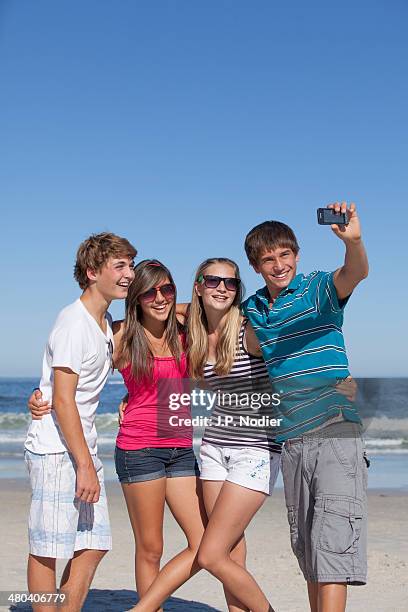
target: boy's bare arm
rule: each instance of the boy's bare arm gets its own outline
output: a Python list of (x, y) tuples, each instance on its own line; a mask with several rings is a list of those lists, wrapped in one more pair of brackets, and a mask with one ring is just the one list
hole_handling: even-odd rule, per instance
[(346, 213), (350, 222), (347, 226), (331, 225), (332, 230), (345, 244), (346, 249), (344, 265), (335, 272), (333, 278), (338, 298), (343, 299), (349, 296), (360, 281), (367, 277), (369, 269), (367, 255), (361, 237), (361, 228), (355, 205), (352, 203), (349, 208), (345, 202), (330, 205), (329, 207), (338, 212)]
[(114, 351), (112, 356), (113, 366), (114, 368), (119, 369), (119, 363), (121, 355), (122, 347), (122, 339), (124, 331), (125, 325), (125, 320), (118, 320), (114, 321), (112, 326), (114, 341)]
[(99, 480), (85, 439), (75, 397), (78, 381), (78, 375), (68, 368), (54, 368), (53, 399), (53, 407), (57, 416), (58, 423), (69, 450), (72, 454), (77, 467), (76, 497), (93, 504), (98, 501), (100, 492)]
[(262, 354), (259, 343), (254, 330), (250, 322), (248, 321), (245, 328), (244, 345), (248, 353), (261, 358)]
[(176, 306), (176, 316), (178, 321), (182, 326), (186, 326), (187, 325), (188, 315), (189, 315), (190, 303), (177, 303)]
[(176, 306), (176, 315), (181, 315), (184, 317), (186, 317), (188, 315), (188, 311), (190, 306), (190, 303), (177, 303)]

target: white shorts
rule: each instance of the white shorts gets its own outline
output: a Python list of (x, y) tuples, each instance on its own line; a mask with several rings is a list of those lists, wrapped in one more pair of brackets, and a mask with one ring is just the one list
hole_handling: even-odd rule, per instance
[(29, 550), (31, 554), (46, 557), (68, 559), (72, 558), (75, 551), (86, 549), (110, 550), (112, 546), (109, 519), (102, 464), (97, 456), (92, 457), (101, 487), (100, 498), (96, 504), (82, 502), (75, 498), (76, 484), (76, 471), (72, 456), (67, 452), (48, 454), (35, 454), (25, 449), (25, 459), (29, 474), (32, 491), (29, 519)]
[(201, 471), (200, 478), (204, 480), (229, 481), (244, 487), (271, 495), (279, 472), (280, 464), (280, 453), (249, 447), (242, 448), (224, 447), (210, 444), (206, 442), (201, 445), (200, 451)]

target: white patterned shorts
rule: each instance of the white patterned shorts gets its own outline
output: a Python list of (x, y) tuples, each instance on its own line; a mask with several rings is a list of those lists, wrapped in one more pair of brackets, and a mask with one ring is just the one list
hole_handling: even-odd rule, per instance
[(35, 454), (25, 449), (25, 461), (28, 469), (32, 491), (29, 519), (29, 550), (31, 554), (45, 557), (71, 559), (76, 551), (87, 549), (110, 550), (112, 546), (109, 519), (102, 464), (97, 456), (92, 456), (101, 487), (99, 502), (94, 504), (80, 501), (75, 497), (76, 485), (76, 469), (71, 455), (67, 452), (51, 454)]
[(204, 480), (229, 481), (244, 487), (271, 495), (279, 472), (280, 464), (280, 453), (252, 447), (236, 448), (219, 446), (204, 442), (200, 449), (200, 478)]

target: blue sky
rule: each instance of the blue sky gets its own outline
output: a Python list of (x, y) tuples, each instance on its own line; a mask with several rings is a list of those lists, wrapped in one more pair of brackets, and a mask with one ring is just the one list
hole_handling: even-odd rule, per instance
[[(403, 0), (327, 3), (222, 0), (134, 1), (1, 1), (0, 6), (0, 197), (2, 205), (1, 271), (3, 282), (0, 376), (38, 375), (46, 336), (59, 309), (79, 295), (71, 273), (77, 245), (92, 232), (110, 230), (128, 237), (136, 246), (141, 257), (160, 257), (174, 272), (181, 300), (188, 300), (195, 266), (207, 256), (224, 255), (237, 259), (249, 294), (260, 285), (244, 257), (243, 242), (249, 228), (271, 217), (292, 225), (301, 245), (300, 271), (336, 268), (343, 261), (343, 246), (329, 230), (316, 224), (316, 208), (337, 199), (357, 202), (371, 265), (371, 276), (357, 289), (347, 309), (344, 330), (354, 375), (390, 376), (406, 374), (406, 291), (401, 270), (406, 259), (408, 130), (405, 111), (408, 107), (408, 45), (406, 33), (408, 6)], [(115, 303), (111, 313), (120, 317), (124, 307)]]

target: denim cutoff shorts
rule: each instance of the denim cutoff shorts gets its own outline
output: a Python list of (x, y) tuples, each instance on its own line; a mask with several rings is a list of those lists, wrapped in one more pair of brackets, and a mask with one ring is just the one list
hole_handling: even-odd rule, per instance
[(115, 451), (115, 466), (120, 483), (128, 483), (148, 481), (165, 477), (170, 478), (179, 477), (194, 476), (199, 477), (200, 474), (198, 464), (192, 447), (154, 448), (146, 448), (135, 450), (125, 450), (116, 446)]

